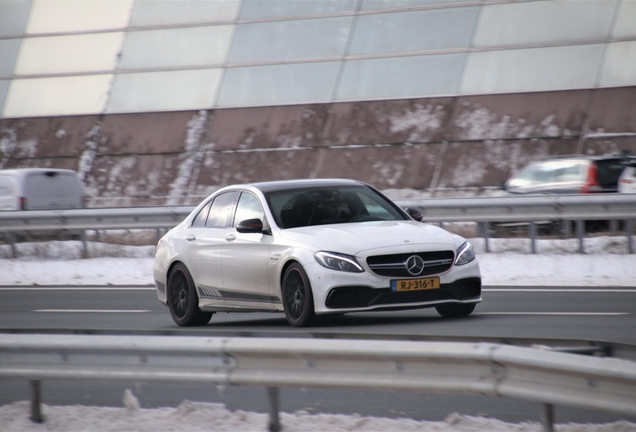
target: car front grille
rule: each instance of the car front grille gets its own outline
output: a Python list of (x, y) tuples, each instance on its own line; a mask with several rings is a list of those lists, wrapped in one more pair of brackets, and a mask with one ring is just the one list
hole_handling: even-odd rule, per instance
[[(372, 256), (367, 258), (367, 263), (373, 272), (381, 276), (390, 277), (420, 277), (442, 273), (450, 269), (453, 263), (455, 255), (453, 251), (436, 251), (434, 252), (427, 252), (385, 255)], [(423, 267), (420, 272), (418, 267), (413, 270), (413, 264), (421, 265)], [(410, 259), (416, 256), (422, 260)]]

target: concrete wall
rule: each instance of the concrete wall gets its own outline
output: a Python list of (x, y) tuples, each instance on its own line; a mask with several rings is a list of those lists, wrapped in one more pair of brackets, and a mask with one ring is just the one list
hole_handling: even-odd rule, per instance
[(0, 168), (35, 166), (73, 168), (81, 173), (94, 206), (195, 203), (201, 196), (229, 183), (312, 177), (348, 177), (367, 181), (383, 189), (425, 189), (431, 194), (476, 193), (495, 187), (532, 159), (572, 153), (600, 154), (624, 149), (636, 152), (636, 2), (628, 0), (547, 1), (383, 0), (0, 0)]

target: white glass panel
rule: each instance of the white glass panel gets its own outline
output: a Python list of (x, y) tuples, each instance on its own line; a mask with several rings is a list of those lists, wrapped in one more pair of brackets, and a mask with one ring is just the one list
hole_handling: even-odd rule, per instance
[(221, 69), (203, 69), (198, 70), (139, 73), (120, 74), (116, 77), (107, 109), (107, 113), (158, 111), (169, 111), (199, 109), (207, 109), (212, 107), (221, 74)]
[(350, 51), (351, 55), (394, 52), (403, 52), (464, 47), (468, 47), (470, 43), (477, 18), (478, 10), (477, 6), (467, 8), (456, 8), (441, 10), (433, 10), (361, 15), (358, 19), (355, 29), (355, 34)]
[(362, 7), (363, 10), (380, 9), (394, 8), (413, 7), (423, 6), (442, 5), (458, 3), (465, 3), (471, 0), (363, 0)]
[(632, 0), (626, 1), (625, 0), (620, 3), (620, 8), (618, 18), (615, 26), (613, 35), (615, 38), (630, 37), (636, 36), (636, 1)]
[(330, 101), (338, 71), (339, 62), (319, 62), (315, 63), (280, 65), (230, 68), (226, 70), (220, 95), (218, 105), (220, 107), (271, 105), (289, 104), (313, 102), (325, 102)]
[(480, 52), (470, 53), (463, 76), (461, 90), (462, 94), (553, 90), (581, 88), (590, 88), (594, 86), (603, 51), (603, 44), (589, 45)]
[(0, 77), (11, 77), (13, 74), (15, 64), (18, 54), (20, 47), (21, 39), (8, 39), (6, 40), (0, 40)]
[(22, 36), (25, 28), (31, 5), (31, 0), (0, 0), (0, 37), (15, 36)]
[(337, 100), (383, 99), (406, 97), (418, 97), (456, 94), (466, 54), (450, 54), (374, 59), (356, 60), (347, 62), (338, 94)]
[(237, 27), (230, 58), (230, 62), (251, 62), (330, 57), (343, 55), (351, 25), (352, 17), (339, 17), (341, 18), (312, 19), (264, 23), (242, 24)]
[(127, 26), (132, 8), (133, 0), (33, 0), (31, 11), (27, 27), (27, 33), (31, 34), (73, 32), (78, 31), (112, 29), (121, 29)]
[(2, 113), (2, 108), (4, 104), (8, 90), (10, 82), (9, 80), (0, 80), (0, 113)]
[(230, 22), (235, 21), (241, 2), (236, 0), (136, 0), (132, 14), (130, 25), (132, 27), (140, 27), (183, 24), (192, 24), (226, 22)]
[(271, 17), (294, 16), (334, 13), (345, 12), (354, 10), (357, 2), (356, 0), (243, 0), (243, 3), (240, 15), (242, 19), (251, 19)]
[(32, 79), (15, 79), (11, 81), (3, 112), (5, 117), (22, 117), (89, 114), (102, 113), (107, 97), (112, 75), (93, 75), (91, 76), (59, 77)]
[(229, 25), (215, 26), (129, 32), (125, 39), (122, 57), (119, 67), (124, 70), (169, 67), (189, 67), (219, 65), (224, 61), (231, 37), (233, 26)]
[(617, 0), (561, 0), (559, 1), (537, 1), (502, 4), (483, 6), (475, 39), (475, 46), (492, 46), (585, 40), (604, 39), (608, 36)]
[(78, 35), (25, 38), (24, 37), (15, 69), (17, 75), (65, 73), (96, 71), (111, 71), (115, 69), (118, 54), (121, 48), (124, 32), (119, 32)]
[(632, 86), (636, 85), (636, 41), (629, 41), (627, 42), (619, 42), (608, 44), (601, 82), (601, 86)]

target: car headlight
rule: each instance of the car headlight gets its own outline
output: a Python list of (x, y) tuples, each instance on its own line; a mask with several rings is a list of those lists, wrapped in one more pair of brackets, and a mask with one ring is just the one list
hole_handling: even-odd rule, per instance
[(475, 259), (475, 255), (471, 243), (467, 241), (458, 248), (455, 263), (455, 265), (460, 266), (469, 263)]
[(359, 273), (364, 272), (364, 269), (361, 267), (353, 256), (352, 256), (330, 252), (320, 251), (313, 254), (317, 262), (324, 267), (335, 270)]

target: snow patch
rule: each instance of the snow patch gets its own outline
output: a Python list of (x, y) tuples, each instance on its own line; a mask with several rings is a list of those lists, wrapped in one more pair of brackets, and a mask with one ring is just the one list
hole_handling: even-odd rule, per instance
[(85, 185), (87, 176), (91, 169), (97, 150), (99, 138), (101, 131), (102, 123), (98, 122), (86, 135), (85, 149), (80, 157), (78, 169), (81, 182)]
[[(42, 405), (42, 412), (45, 419), (45, 424), (35, 424), (29, 418), (31, 404), (27, 401), (17, 402), (0, 407), (0, 430), (7, 432), (21, 431), (26, 432), (46, 431), (53, 432), (82, 431), (133, 431), (144, 432), (167, 431), (268, 431), (268, 414), (238, 410), (231, 412), (222, 404), (185, 401), (175, 408), (140, 409), (130, 410), (126, 408), (76, 406), (58, 406)], [(333, 431), (398, 431), (467, 432), (480, 431), (503, 432), (539, 432), (543, 430), (542, 425), (536, 422), (508, 423), (494, 419), (451, 414), (443, 421), (418, 421), (406, 418), (365, 417), (356, 415), (322, 414), (309, 415), (305, 410), (293, 413), (280, 413), (280, 423), (285, 432)], [(554, 429), (560, 432), (624, 432), (636, 430), (636, 424), (625, 421), (603, 424), (557, 424)]]
[(201, 142), (205, 129), (208, 114), (207, 111), (202, 110), (187, 123), (187, 130), (185, 150), (183, 154), (183, 158), (174, 181), (170, 186), (170, 191), (166, 205), (176, 205), (181, 203), (183, 199), (189, 192), (191, 180), (197, 177), (201, 161), (204, 155), (204, 151), (201, 147)]
[(426, 140), (426, 132), (431, 131), (435, 131), (441, 127), (444, 110), (443, 106), (424, 106), (417, 104), (415, 110), (404, 113), (402, 116), (394, 116), (389, 119), (391, 124), (390, 129), (392, 133), (395, 133), (410, 130), (412, 131), (406, 141), (411, 142), (418, 142)]

